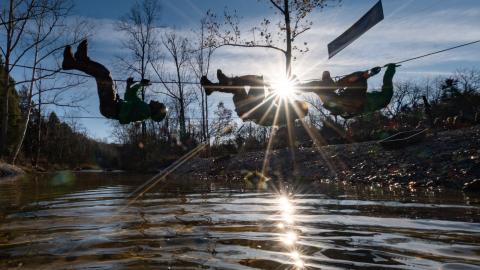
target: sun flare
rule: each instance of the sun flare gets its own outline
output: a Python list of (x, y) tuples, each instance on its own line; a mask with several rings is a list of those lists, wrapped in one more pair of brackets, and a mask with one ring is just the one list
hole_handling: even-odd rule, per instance
[(282, 78), (275, 80), (275, 81), (272, 85), (272, 89), (274, 94), (283, 99), (290, 99), (294, 98), (296, 92), (295, 85), (296, 87), (295, 81), (292, 80), (287, 78)]

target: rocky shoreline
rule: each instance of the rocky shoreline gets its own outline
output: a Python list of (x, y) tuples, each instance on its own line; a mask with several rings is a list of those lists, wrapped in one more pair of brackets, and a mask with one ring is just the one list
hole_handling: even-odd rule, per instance
[[(307, 181), (335, 181), (356, 184), (415, 188), (424, 187), (441, 187), (457, 189), (468, 189), (472, 191), (479, 189), (480, 181), (474, 182), (480, 178), (480, 125), (472, 127), (428, 134), (424, 141), (396, 150), (386, 150), (376, 142), (368, 142), (338, 145), (331, 145), (318, 148), (301, 148), (295, 151), (295, 159), (291, 158), (291, 154), (287, 149), (275, 150), (271, 152), (265, 175), (273, 180), (280, 179), (288, 181), (292, 179)], [(242, 181), (254, 172), (261, 172), (264, 165), (265, 152), (249, 152), (218, 158), (196, 158), (189, 162), (187, 166), (183, 166), (174, 174), (178, 177), (201, 179), (210, 181), (215, 180)]]
[(8, 178), (10, 178), (22, 175), (25, 173), (22, 169), (16, 166), (0, 162), (0, 180)]

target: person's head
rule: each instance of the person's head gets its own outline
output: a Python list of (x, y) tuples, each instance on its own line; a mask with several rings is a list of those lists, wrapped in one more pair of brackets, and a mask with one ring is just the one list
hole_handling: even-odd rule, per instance
[(158, 122), (162, 121), (165, 117), (167, 113), (167, 109), (165, 105), (162, 103), (155, 101), (150, 101), (149, 105), (151, 114), (151, 119), (154, 121)]
[(324, 71), (322, 74), (322, 81), (332, 81), (332, 79), (329, 71)]

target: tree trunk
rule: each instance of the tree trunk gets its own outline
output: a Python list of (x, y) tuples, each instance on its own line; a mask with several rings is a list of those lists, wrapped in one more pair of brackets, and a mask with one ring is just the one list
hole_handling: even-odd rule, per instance
[(1, 110), (2, 114), (1, 118), (0, 135), (0, 158), (5, 156), (7, 147), (8, 135), (8, 127), (9, 113), (8, 109), (9, 105), (9, 98), (10, 78), (9, 74), (10, 68), (10, 59), (12, 42), (13, 22), (13, 0), (10, 0), (9, 5), (9, 15), (7, 31), (7, 45), (5, 49), (5, 70), (3, 79), (4, 81), (4, 85), (3, 102)]
[[(292, 72), (291, 68), (292, 54), (292, 41), (291, 26), (289, 6), (289, 0), (284, 0), (284, 14), (286, 33), (286, 50), (285, 54), (286, 58), (286, 76), (289, 80)], [(293, 137), (293, 134), (295, 126), (294, 121), (292, 117), (287, 117), (287, 124), (286, 122), (288, 141), (288, 149), (290, 150), (291, 160), (293, 168), (292, 172), (294, 176), (296, 171), (295, 146), (295, 141)], [(288, 114), (293, 115), (293, 112), (285, 112)], [(287, 104), (283, 104), (283, 106), (287, 106)]]
[[(141, 124), (142, 139), (143, 138), (145, 138), (146, 134), (146, 124), (144, 119)], [(145, 87), (142, 87), (141, 90), (142, 101), (145, 102)], [(143, 77), (142, 80), (144, 79)]]
[(6, 57), (4, 75), (2, 79), (3, 79), (4, 83), (3, 96), (3, 100), (1, 112), (2, 112), (1, 121), (0, 147), (0, 158), (5, 156), (6, 154), (7, 147), (8, 131), (8, 120), (9, 120), (8, 116), (9, 112), (8, 109), (9, 105), (8, 101), (9, 97), (9, 74), (8, 70), (9, 62), (9, 56)]
[(209, 123), (208, 118), (209, 120), (208, 111), (208, 97), (205, 92), (205, 131), (206, 139), (208, 146), (210, 143), (209, 125)]
[(41, 88), (39, 88), (38, 91), (38, 109), (37, 122), (38, 120), (37, 127), (37, 146), (34, 164), (34, 168), (38, 166), (41, 149), (41, 131), (42, 125), (41, 106), (42, 102), (41, 97)]
[(186, 122), (185, 116), (185, 112), (184, 103), (183, 92), (182, 95), (179, 101), (180, 101), (180, 113), (179, 117), (180, 125), (180, 138), (182, 142), (186, 137), (186, 125), (185, 120)]
[(183, 143), (183, 141), (186, 137), (186, 133), (185, 114), (185, 103), (183, 89), (181, 79), (180, 67), (178, 61), (175, 61), (176, 63), (177, 78), (178, 82), (179, 92), (179, 101), (180, 109), (179, 115), (180, 133), (180, 139)]
[(167, 142), (170, 142), (170, 138), (169, 125), (169, 119), (168, 114), (165, 119), (164, 128), (164, 133), (165, 131), (164, 135), (165, 137)]
[[(145, 78), (145, 55), (146, 54), (142, 53), (141, 64), (141, 80), (144, 80)], [(146, 124), (144, 119), (141, 124), (142, 139), (144, 140), (146, 136)], [(143, 85), (141, 88), (141, 97), (143, 102), (145, 102), (145, 88)]]
[(201, 107), (202, 119), (201, 127), (202, 137), (202, 141), (206, 141), (206, 129), (205, 125), (206, 121), (205, 108), (205, 98), (204, 93), (202, 89), (200, 89), (201, 97)]
[(291, 78), (291, 69), (292, 49), (291, 24), (290, 20), (289, 5), (289, 0), (284, 0), (284, 15), (286, 31), (286, 44), (287, 48), (285, 53), (286, 59), (286, 74), (287, 78)]
[[(28, 109), (21, 137), (17, 145), (14, 155), (12, 159), (12, 164), (15, 164), (15, 162), (17, 158), (23, 143), (28, 128), (28, 124), (30, 120), (30, 116), (32, 108), (31, 104), (33, 92), (34, 83), (36, 68), (38, 56), (38, 42), (35, 46), (34, 60), (32, 70), (31, 80), (30, 82), (28, 95), (27, 104)], [(38, 36), (37, 34), (37, 38), (38, 40)]]

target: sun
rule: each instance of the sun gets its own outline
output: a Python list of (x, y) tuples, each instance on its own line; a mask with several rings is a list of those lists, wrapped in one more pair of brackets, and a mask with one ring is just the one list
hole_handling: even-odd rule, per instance
[(296, 85), (294, 81), (285, 77), (286, 78), (280, 78), (276, 80), (272, 83), (272, 86), (273, 94), (283, 99), (290, 99), (294, 98), (296, 91)]

